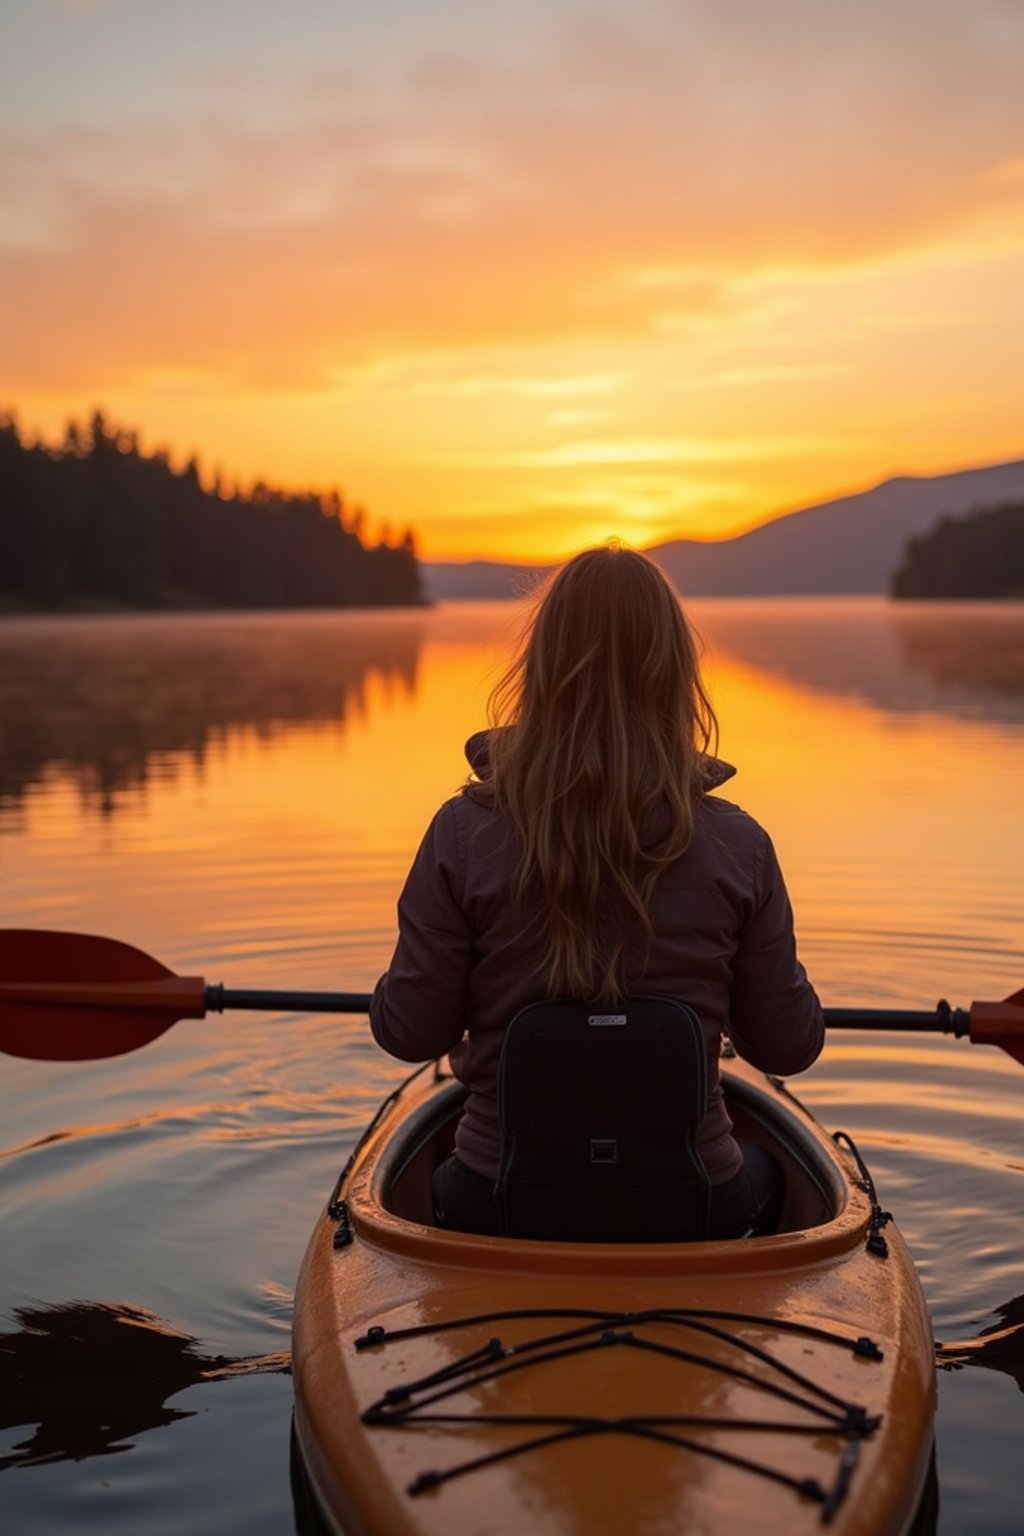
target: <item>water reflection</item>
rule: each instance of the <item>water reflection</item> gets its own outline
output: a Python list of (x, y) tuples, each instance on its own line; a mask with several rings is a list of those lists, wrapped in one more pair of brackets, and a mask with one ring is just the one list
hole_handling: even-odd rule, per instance
[[(511, 604), (490, 604), (425, 613), (156, 616), (2, 620), (0, 624), (0, 808), (15, 806), (55, 768), (71, 779), (89, 810), (113, 813), (127, 792), (144, 788), (154, 774), (173, 777), (183, 756), (202, 764), (217, 741), (248, 728), (266, 737), (285, 727), (318, 722), (341, 724), (366, 712), (369, 678), (410, 697), (416, 693), (423, 642), (440, 640), (460, 651), (478, 650), (510, 627)], [(1003, 722), (1024, 722), (1024, 604), (897, 605), (877, 600), (730, 600), (698, 602), (693, 612), (714, 656), (832, 697), (859, 699), (887, 712), (914, 714), (926, 710)]]
[(948, 705), (972, 707), (977, 696), (1018, 706), (1006, 717), (1020, 719), (1024, 713), (1020, 707), (1024, 699), (1024, 604), (1009, 605), (973, 605), (959, 610), (944, 605), (938, 609), (897, 610), (893, 619), (905, 661), (912, 670), (924, 674), (936, 686)]
[(76, 1460), (131, 1449), (134, 1436), (194, 1414), (167, 1406), (167, 1399), (195, 1384), (247, 1374), (291, 1371), (288, 1354), (247, 1357), (208, 1356), (200, 1352), (198, 1339), (175, 1330), (168, 1322), (145, 1309), (121, 1304), (73, 1302), (61, 1305), (16, 1308), (19, 1330), (0, 1335), (0, 1430), (34, 1424), (34, 1432), (0, 1457), (0, 1471), (66, 1460)]
[(899, 605), (874, 599), (839, 601), (821, 600), (724, 600), (694, 604), (694, 617), (712, 652), (820, 693), (860, 700), (888, 712), (911, 714), (928, 711), (1002, 722), (1024, 722), (1024, 603)]
[(75, 782), (86, 805), (110, 815), (125, 792), (144, 787), (159, 763), (162, 774), (174, 774), (174, 758), (185, 754), (201, 764), (214, 743), (228, 733), (251, 727), (263, 736), (298, 722), (343, 722), (366, 709), (366, 683), (374, 673), (387, 685), (410, 694), (415, 692), (425, 615), (403, 613), (386, 615), (220, 615), (0, 621), (0, 806), (17, 804), (54, 764)]
[(936, 1362), (940, 1369), (957, 1370), (967, 1366), (977, 1366), (1004, 1373), (1013, 1379), (1020, 1390), (1024, 1393), (1024, 1296), (1018, 1296), (997, 1308), (994, 1314), (996, 1321), (974, 1338), (937, 1345)]

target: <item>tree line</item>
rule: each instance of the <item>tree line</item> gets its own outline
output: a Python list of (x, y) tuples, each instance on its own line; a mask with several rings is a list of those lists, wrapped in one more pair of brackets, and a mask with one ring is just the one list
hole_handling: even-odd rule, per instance
[(0, 605), (10, 608), (253, 608), (412, 605), (424, 601), (412, 532), (370, 541), (362, 512), (349, 513), (337, 491), (290, 493), (259, 482), (247, 490), (226, 487), (218, 478), (205, 485), (196, 458), (175, 469), (166, 451), (142, 452), (136, 433), (114, 426), (97, 410), (85, 425), (71, 421), (60, 444), (25, 440), (13, 415), (0, 415)]
[(946, 517), (929, 532), (910, 541), (890, 585), (894, 598), (1024, 598), (1024, 502), (980, 509), (963, 517)]

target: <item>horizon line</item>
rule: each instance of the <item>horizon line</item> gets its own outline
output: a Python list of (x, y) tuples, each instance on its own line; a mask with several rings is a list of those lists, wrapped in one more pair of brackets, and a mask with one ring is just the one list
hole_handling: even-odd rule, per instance
[[(610, 533), (594, 544), (581, 545), (580, 549), (594, 547), (616, 539), (645, 553), (678, 543), (718, 546), (735, 542), (770, 524), (863, 495), (898, 481), (922, 481), (946, 479), (961, 475), (1005, 468), (1024, 463), (1024, 448), (1017, 456), (978, 463), (972, 463), (929, 473), (898, 469), (856, 487), (841, 489), (812, 501), (785, 507), (731, 533), (717, 537), (682, 534), (672, 535), (649, 544), (634, 546), (618, 534)], [(480, 564), (530, 569), (552, 569), (562, 564), (579, 551), (574, 549), (554, 559), (547, 557), (536, 559), (481, 554), (452, 557), (418, 557), (420, 566), (464, 566)]]

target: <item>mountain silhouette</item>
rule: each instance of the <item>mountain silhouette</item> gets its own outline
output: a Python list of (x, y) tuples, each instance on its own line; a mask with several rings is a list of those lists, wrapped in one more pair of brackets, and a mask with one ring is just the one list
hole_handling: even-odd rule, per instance
[[(684, 596), (725, 596), (811, 594), (873, 594), (886, 592), (909, 539), (929, 530), (945, 516), (959, 516), (984, 506), (1024, 499), (1024, 459), (930, 477), (897, 476), (886, 480), (873, 488), (787, 513), (736, 537), (719, 541), (675, 540), (653, 546), (646, 551), (662, 565)], [(521, 594), (550, 568), (488, 561), (428, 563), (422, 569), (432, 599), (498, 598)]]

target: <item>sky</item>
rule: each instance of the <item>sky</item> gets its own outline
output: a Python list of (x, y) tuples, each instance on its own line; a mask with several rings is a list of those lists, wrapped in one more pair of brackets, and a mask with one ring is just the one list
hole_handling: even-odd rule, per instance
[(373, 0), (0, 0), (0, 404), (50, 440), (98, 405), (142, 439), (247, 483), (259, 478), (294, 488), (338, 486), (375, 528), (413, 526), (425, 558), (555, 559), (612, 535), (642, 547), (674, 537), (726, 538), (781, 512), (902, 473), (930, 473), (1024, 457), (1024, 3), (1006, 0), (621, 0), (603, 5), (566, 0)]

